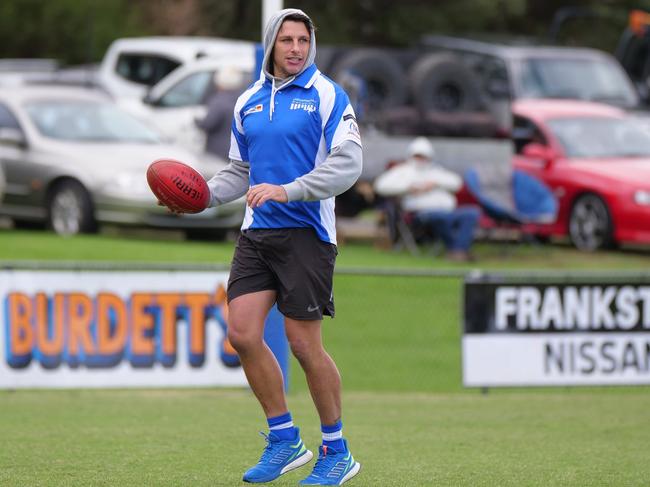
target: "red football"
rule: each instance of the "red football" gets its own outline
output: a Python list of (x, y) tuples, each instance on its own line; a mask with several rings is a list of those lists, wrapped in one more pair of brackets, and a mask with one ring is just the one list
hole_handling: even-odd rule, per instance
[(161, 159), (152, 162), (147, 171), (147, 181), (152, 191), (159, 201), (172, 210), (183, 213), (198, 213), (207, 208), (210, 200), (210, 190), (204, 178), (193, 168), (179, 161), (168, 159)]

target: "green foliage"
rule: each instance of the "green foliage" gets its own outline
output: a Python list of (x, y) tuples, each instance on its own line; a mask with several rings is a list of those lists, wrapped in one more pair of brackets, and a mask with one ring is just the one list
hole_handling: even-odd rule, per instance
[(35, 58), (50, 57), (60, 59), (65, 64), (79, 64), (100, 61), (109, 43), (119, 37), (148, 34), (148, 32), (140, 16), (140, 10), (127, 0), (95, 0), (91, 1), (63, 0), (50, 1), (42, 0), (13, 0), (0, 2), (0, 57), (14, 57)]
[(360, 2), (351, 2), (343, 0), (336, 0), (324, 3), (311, 0), (296, 0), (291, 6), (303, 9), (312, 16), (319, 29), (319, 42), (330, 44), (398, 45), (403, 46), (414, 45), (422, 34), (456, 33), (500, 31), (509, 29), (509, 19), (525, 14), (526, 0), (501, 0), (497, 2), (490, 0), (446, 0), (429, 3), (410, 0), (399, 2), (384, 0), (371, 0)]
[[(198, 0), (186, 3), (195, 7), (187, 28), (179, 25), (167, 0), (97, 0), (89, 1), (67, 0), (13, 0), (0, 2), (0, 57), (55, 57), (69, 64), (99, 61), (110, 41), (120, 37), (144, 35), (158, 35), (175, 31), (182, 35), (205, 35), (260, 41), (262, 8), (260, 0)], [(289, 6), (303, 9), (310, 14), (319, 28), (317, 35), (320, 43), (342, 45), (407, 46), (416, 44), (422, 35), (431, 34), (524, 36), (544, 39), (547, 35), (554, 15), (559, 8), (567, 6), (566, 0), (440, 0), (435, 2), (375, 0), (352, 2), (345, 0), (318, 1), (312, 0), (294, 0)], [(558, 39), (560, 43), (592, 46), (612, 51), (627, 21), (627, 15), (632, 8), (650, 9), (650, 0), (621, 0), (614, 2), (601, 2), (597, 0), (577, 0), (570, 5), (592, 8), (600, 17), (570, 21)]]
[(260, 42), (261, 37), (261, 21), (262, 15), (261, 2), (257, 0), (226, 1), (222, 0), (201, 0), (200, 5), (202, 31), (207, 35), (238, 39), (247, 39)]

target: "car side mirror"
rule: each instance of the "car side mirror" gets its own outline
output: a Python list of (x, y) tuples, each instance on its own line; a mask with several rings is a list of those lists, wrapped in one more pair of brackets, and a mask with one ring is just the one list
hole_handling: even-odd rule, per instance
[(537, 143), (533, 142), (525, 145), (522, 150), (522, 155), (530, 158), (541, 159), (547, 164), (551, 163), (555, 159), (557, 155), (550, 147)]
[(9, 127), (0, 127), (0, 144), (23, 148), (27, 148), (27, 142), (23, 133), (20, 129)]
[(148, 90), (144, 96), (143, 95), (142, 101), (144, 104), (151, 105), (155, 105), (157, 104), (157, 100), (152, 96), (151, 91), (152, 90)]

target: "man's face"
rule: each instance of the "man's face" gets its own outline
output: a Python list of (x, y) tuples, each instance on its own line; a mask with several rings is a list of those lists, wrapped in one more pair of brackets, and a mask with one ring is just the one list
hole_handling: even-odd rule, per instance
[(411, 159), (415, 160), (418, 164), (424, 165), (428, 165), (431, 161), (428, 157), (422, 154), (414, 154)]
[(273, 55), (274, 76), (278, 77), (283, 79), (294, 75), (301, 71), (306, 61), (310, 45), (310, 34), (303, 22), (287, 20), (281, 26), (275, 41)]

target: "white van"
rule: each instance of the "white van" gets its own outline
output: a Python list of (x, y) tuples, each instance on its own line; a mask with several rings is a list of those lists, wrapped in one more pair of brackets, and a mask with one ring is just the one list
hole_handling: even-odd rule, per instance
[(255, 43), (247, 41), (218, 38), (169, 36), (163, 37), (122, 38), (115, 41), (110, 45), (100, 65), (97, 80), (100, 85), (116, 99), (125, 98), (142, 98), (150, 88), (180, 67), (204, 58), (210, 57), (237, 62), (241, 60), (254, 64), (255, 54)]

